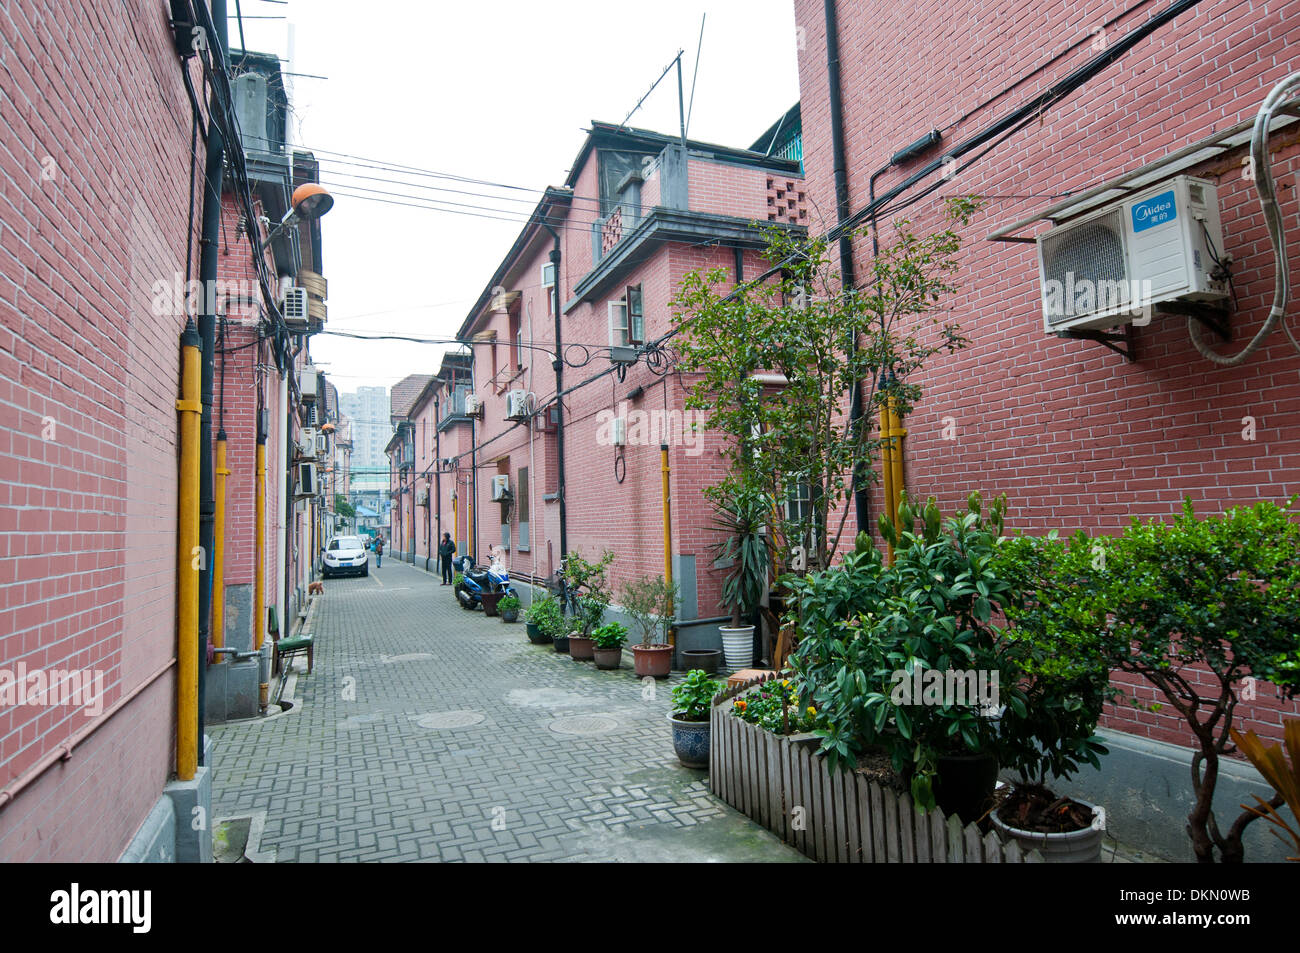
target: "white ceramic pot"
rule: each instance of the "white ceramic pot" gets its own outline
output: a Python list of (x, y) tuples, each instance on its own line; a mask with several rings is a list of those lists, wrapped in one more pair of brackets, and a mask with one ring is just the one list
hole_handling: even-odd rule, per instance
[(754, 625), (736, 627), (724, 626), (719, 627), (722, 640), (726, 667), (734, 671), (750, 668), (753, 662), (753, 645)]
[(1038, 850), (1047, 863), (1100, 863), (1102, 843), (1105, 831), (1105, 810), (1080, 798), (1071, 798), (1075, 802), (1093, 810), (1093, 820), (1090, 827), (1078, 831), (1062, 833), (1045, 833), (1026, 831), (1007, 825), (995, 812), (989, 815), (993, 825), (1005, 839), (1014, 839), (1024, 851)]

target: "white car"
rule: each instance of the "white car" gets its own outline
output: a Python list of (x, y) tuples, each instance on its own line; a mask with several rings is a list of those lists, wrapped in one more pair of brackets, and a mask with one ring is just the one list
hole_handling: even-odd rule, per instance
[(330, 539), (324, 555), (322, 574), (324, 578), (353, 573), (368, 577), (369, 559), (364, 540), (357, 536), (335, 536)]

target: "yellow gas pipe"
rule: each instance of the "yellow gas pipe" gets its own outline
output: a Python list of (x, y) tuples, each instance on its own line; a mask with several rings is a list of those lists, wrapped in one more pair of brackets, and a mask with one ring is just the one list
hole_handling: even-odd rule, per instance
[(179, 428), (181, 465), (178, 492), (178, 639), (177, 654), (178, 666), (176, 756), (178, 780), (193, 781), (197, 767), (197, 716), (200, 560), (195, 558), (199, 553), (200, 433), (201, 413), (200, 337), (192, 321), (188, 321), (182, 337), (182, 397), (175, 404), (180, 415)]
[(224, 643), (224, 551), (226, 478), (230, 473), (227, 464), (227, 436), (222, 428), (218, 433), (216, 448), (215, 485), (214, 550), (212, 564), (213, 591), (211, 637), (214, 647), (222, 647)]
[[(669, 446), (665, 443), (661, 445), (662, 497), (664, 544), (664, 579), (670, 589), (673, 579), (671, 557), (671, 520)], [(669, 644), (674, 644), (675, 640), (671, 630), (669, 636)]]
[[(887, 401), (880, 409), (881, 456), (881, 468), (883, 480), (883, 512), (890, 521), (895, 520), (897, 511), (893, 484), (894, 472), (892, 464), (892, 433), (890, 409)], [(893, 561), (893, 546), (886, 541), (887, 560), (891, 565)]]
[(255, 454), (255, 517), (254, 590), (255, 608), (254, 631), (254, 648), (260, 650), (264, 640), (265, 610), (264, 578), (265, 522), (265, 504), (266, 452), (265, 435), (258, 435)]

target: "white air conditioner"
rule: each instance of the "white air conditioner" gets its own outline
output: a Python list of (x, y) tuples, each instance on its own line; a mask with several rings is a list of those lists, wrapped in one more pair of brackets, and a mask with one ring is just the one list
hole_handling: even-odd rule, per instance
[(328, 452), (328, 435), (320, 431), (316, 436), (316, 453), (320, 456), (325, 456)]
[(509, 482), (509, 476), (506, 474), (497, 474), (492, 477), (492, 500), (497, 501), (506, 500), (510, 498)]
[(464, 413), (469, 416), (478, 416), (482, 408), (481, 400), (475, 395), (469, 394), (464, 397)]
[(518, 389), (507, 392), (505, 420), (526, 420), (530, 414), (530, 396), (527, 390)]
[(315, 428), (309, 427), (304, 427), (300, 432), (298, 444), (298, 455), (305, 458), (314, 458), (317, 454), (317, 440), (318, 434)]
[(1108, 328), (1130, 323), (1147, 324), (1154, 305), (1175, 302), (1215, 303), (1228, 298), (1227, 281), (1213, 277), (1217, 260), (1225, 259), (1216, 187), (1210, 181), (1181, 175), (1135, 195), (1118, 200), (1082, 218), (1054, 228), (1037, 237), (1041, 300), (1046, 333)]
[(287, 327), (291, 330), (307, 330), (309, 323), (309, 299), (307, 290), (302, 287), (295, 286), (286, 289), (281, 302), (281, 313)]
[(297, 484), (295, 492), (295, 498), (307, 498), (316, 496), (319, 491), (319, 486), (316, 465), (312, 463), (298, 463), (297, 468)]
[(317, 374), (314, 365), (307, 364), (302, 367), (299, 380), (299, 388), (303, 402), (315, 400), (317, 396)]

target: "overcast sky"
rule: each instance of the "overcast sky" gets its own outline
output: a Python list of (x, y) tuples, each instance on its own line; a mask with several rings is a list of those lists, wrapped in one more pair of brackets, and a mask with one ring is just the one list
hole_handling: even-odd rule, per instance
[[(791, 0), (729, 0), (725, 2), (501, 2), (455, 3), (376, 0), (361, 5), (341, 0), (241, 0), (247, 48), (293, 59), (289, 70), (328, 78), (291, 77), (292, 139), (323, 160), (322, 181), (335, 187), (336, 205), (322, 221), (324, 272), (329, 281), (329, 330), (451, 337), (521, 229), (521, 221), (539, 194), (366, 167), (355, 158), (533, 189), (562, 184), (591, 119), (620, 122), (682, 48), (685, 94), (690, 99), (702, 15), (707, 14), (688, 134), (695, 139), (746, 148), (798, 99), (795, 30)], [(387, 342), (364, 342), (318, 334), (310, 346), (315, 359), (343, 392), (371, 384), (389, 385), (410, 373), (435, 371), (443, 346)], [(676, 134), (678, 119), (676, 74), (669, 73), (628, 124)], [(386, 204), (360, 197), (407, 203), (418, 195), (470, 214)], [(230, 2), (230, 43), (241, 46), (234, 2)], [(417, 184), (490, 195), (432, 191)]]

